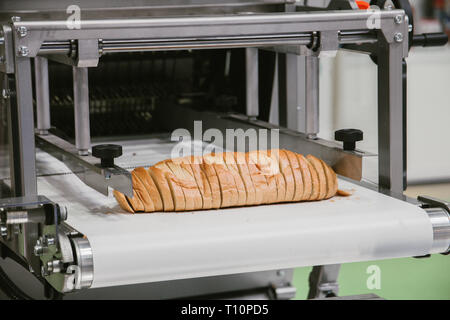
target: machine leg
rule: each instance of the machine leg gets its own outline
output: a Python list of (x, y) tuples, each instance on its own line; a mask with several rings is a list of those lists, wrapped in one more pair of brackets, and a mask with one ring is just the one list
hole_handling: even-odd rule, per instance
[(387, 43), (382, 43), (379, 48), (378, 59), (378, 130), (379, 178), (379, 186), (397, 193), (402, 194), (406, 186), (404, 177), (406, 173), (404, 154), (406, 154), (404, 125), (403, 86), (403, 64), (402, 45), (398, 43), (389, 44)]
[(90, 137), (89, 108), (89, 98), (88, 75), (88, 67), (75, 67), (74, 65), (73, 70), (74, 105), (75, 121), (75, 138), (76, 146), (80, 155), (87, 155), (91, 144)]
[(259, 65), (258, 60), (258, 48), (246, 48), (246, 97), (246, 113), (248, 117), (253, 118), (258, 117), (259, 113), (259, 88), (258, 84), (259, 82), (258, 69)]
[(46, 58), (37, 56), (34, 60), (35, 66), (35, 78), (36, 100), (36, 114), (37, 130), (39, 134), (47, 134), (51, 126), (50, 121), (49, 89), (48, 68), (48, 61)]
[(341, 265), (337, 264), (336, 265), (314, 266), (310, 274), (309, 279), (309, 283), (310, 287), (307, 299), (323, 298), (330, 297), (334, 297), (338, 296), (339, 285), (337, 281)]
[[(8, 84), (11, 93), (10, 98), (9, 118), (10, 146), (11, 188), (14, 196), (33, 196), (37, 194), (35, 147), (32, 87), (31, 70), (30, 58), (24, 57), (16, 57), (15, 64), (15, 78), (11, 75), (8, 76)], [(37, 225), (31, 224), (24, 224), (18, 236), (23, 240), (18, 242), (20, 246), (20, 253), (29, 261), (31, 271), (39, 271), (39, 260), (33, 255), (34, 242), (38, 235)]]

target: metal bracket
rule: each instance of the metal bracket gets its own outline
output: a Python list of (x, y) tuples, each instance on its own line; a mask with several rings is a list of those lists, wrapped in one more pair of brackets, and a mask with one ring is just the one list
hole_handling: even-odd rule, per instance
[(0, 30), (0, 72), (10, 74), (14, 73), (14, 48), (12, 38), (12, 28), (8, 25), (3, 25)]
[(106, 168), (101, 167), (98, 159), (89, 154), (88, 155), (80, 156), (76, 147), (70, 143), (52, 134), (46, 135), (36, 135), (38, 147), (65, 163), (73, 173), (74, 173), (87, 185), (103, 194), (108, 195), (108, 186), (131, 197), (133, 196), (132, 190), (132, 181), (130, 172), (117, 166)]

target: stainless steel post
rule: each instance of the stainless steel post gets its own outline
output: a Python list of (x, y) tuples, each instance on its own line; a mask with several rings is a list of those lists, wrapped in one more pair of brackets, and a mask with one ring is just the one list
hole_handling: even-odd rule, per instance
[(341, 265), (339, 264), (333, 264), (335, 265), (314, 266), (310, 274), (309, 279), (309, 285), (310, 287), (307, 299), (325, 298), (338, 296), (339, 286), (337, 282)]
[(390, 44), (381, 40), (379, 41), (378, 62), (378, 145), (379, 169), (379, 187), (389, 189), (400, 194), (404, 192), (404, 177), (406, 170), (404, 163), (404, 139), (403, 116), (404, 112), (403, 107), (403, 87), (402, 70), (403, 48), (402, 44), (394, 42)]
[(37, 130), (39, 134), (47, 134), (51, 126), (50, 119), (49, 89), (48, 68), (48, 60), (43, 57), (37, 56), (34, 61), (35, 67), (35, 78), (36, 100), (36, 114)]
[(299, 56), (291, 54), (286, 54), (286, 72), (287, 80), (286, 84), (287, 94), (287, 125), (289, 129), (304, 132), (310, 138), (315, 138), (319, 130), (319, 59), (316, 55)]
[(246, 48), (246, 115), (251, 118), (256, 118), (259, 114), (259, 96), (258, 73), (258, 48)]
[(305, 88), (304, 102), (305, 108), (305, 113), (304, 118), (305, 128), (304, 132), (306, 133), (309, 138), (315, 138), (319, 132), (319, 60), (318, 56), (313, 55), (309, 55), (305, 57), (305, 70), (304, 74)]
[(80, 155), (87, 155), (90, 147), (90, 134), (89, 111), (89, 98), (88, 75), (88, 68), (84, 67), (75, 67), (74, 65), (73, 70), (74, 105), (75, 125), (75, 137), (76, 147)]

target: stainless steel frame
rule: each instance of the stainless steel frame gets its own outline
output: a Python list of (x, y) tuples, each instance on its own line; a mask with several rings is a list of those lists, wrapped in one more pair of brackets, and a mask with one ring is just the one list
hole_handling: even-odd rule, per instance
[[(88, 9), (87, 18), (81, 20), (78, 28), (69, 28), (61, 7), (55, 11), (52, 20), (42, 19), (42, 15), (23, 12), (21, 5), (11, 6), (11, 11), (0, 9), (2, 19), (0, 46), (0, 71), (8, 76), (9, 108), (11, 186), (14, 196), (36, 196), (35, 132), (34, 128), (31, 80), (31, 59), (35, 58), (35, 72), (37, 79), (37, 140), (40, 147), (61, 157), (84, 182), (95, 189), (105, 193), (109, 186), (131, 195), (131, 175), (121, 167), (99, 168), (97, 160), (90, 155), (89, 110), (87, 79), (88, 67), (96, 67), (100, 55), (115, 52), (232, 48), (246, 48), (247, 104), (246, 115), (220, 115), (208, 113), (188, 112), (183, 119), (172, 119), (169, 126), (190, 128), (195, 120), (203, 119), (206, 126), (224, 130), (228, 127), (257, 128), (279, 128), (256, 119), (259, 113), (258, 93), (258, 48), (275, 51), (287, 55), (287, 90), (278, 94), (287, 94), (288, 129), (280, 128), (280, 146), (318, 155), (334, 167), (338, 173), (357, 180), (361, 179), (362, 159), (368, 153), (343, 151), (337, 143), (317, 139), (319, 114), (319, 90), (318, 63), (321, 52), (335, 52), (344, 43), (355, 50), (367, 53), (368, 48), (378, 53), (379, 188), (401, 194), (403, 190), (404, 162), (403, 130), (402, 63), (408, 52), (408, 43), (402, 39), (408, 36), (408, 20), (403, 10), (383, 10), (378, 13), (379, 25), (374, 28), (367, 23), (373, 16), (373, 11), (356, 10), (356, 1), (322, 1), (324, 6), (314, 8), (281, 0), (245, 1), (230, 0), (216, 4), (206, 1), (196, 0), (180, 6), (179, 1), (162, 2), (154, 1), (140, 10), (131, 6), (120, 11)], [(63, 227), (61, 239), (50, 255), (41, 260), (33, 254), (33, 248), (38, 242), (38, 225), (23, 223), (20, 235), (24, 246), (18, 250), (36, 272), (43, 265), (43, 275), (56, 290), (63, 292), (89, 287), (92, 279), (93, 262), (88, 240), (79, 237), (76, 231)], [(76, 140), (75, 146), (48, 133), (50, 119), (48, 105), (48, 76), (46, 68), (46, 58), (73, 66)], [(432, 221), (437, 221), (436, 232), (447, 227), (442, 207), (440, 216), (434, 211)], [(62, 273), (54, 259), (70, 262), (72, 257), (76, 263)], [(442, 250), (448, 237), (438, 238), (437, 250)], [(71, 272), (76, 269), (81, 272), (74, 285)], [(72, 241), (75, 250), (68, 249), (67, 241)], [(285, 297), (287, 291), (280, 290), (277, 295)], [(48, 6), (48, 1), (43, 1), (42, 7)], [(59, 233), (53, 229), (48, 232)], [(395, 18), (401, 16), (401, 22)]]

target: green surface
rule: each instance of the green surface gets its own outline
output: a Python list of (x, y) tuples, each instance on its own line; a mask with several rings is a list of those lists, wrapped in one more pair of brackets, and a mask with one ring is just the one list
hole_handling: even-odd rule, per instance
[[(340, 271), (339, 280), (340, 290), (338, 295), (342, 296), (371, 293), (376, 294), (385, 299), (443, 299), (450, 300), (450, 256), (437, 255), (433, 255), (429, 258), (420, 259), (410, 258), (343, 264)], [(297, 294), (296, 299), (305, 299), (307, 295), (308, 285), (308, 277), (312, 267), (297, 268), (294, 273), (294, 284), (297, 289)], [(366, 284), (369, 276), (367, 269), (370, 265), (375, 265), (379, 267), (380, 273), (380, 289), (368, 289)]]

